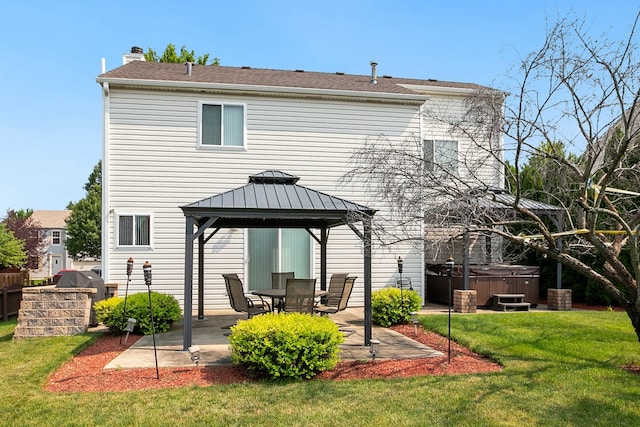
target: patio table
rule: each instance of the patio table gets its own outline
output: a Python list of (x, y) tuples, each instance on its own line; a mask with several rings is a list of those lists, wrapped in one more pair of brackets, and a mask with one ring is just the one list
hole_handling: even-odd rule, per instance
[[(268, 289), (263, 289), (251, 291), (251, 294), (263, 297), (268, 297), (272, 299), (271, 311), (274, 311), (275, 307), (274, 303), (276, 299), (282, 299), (285, 297), (286, 291), (285, 289), (281, 289), (267, 288)], [(317, 298), (328, 295), (328, 290), (315, 290), (315, 297)]]

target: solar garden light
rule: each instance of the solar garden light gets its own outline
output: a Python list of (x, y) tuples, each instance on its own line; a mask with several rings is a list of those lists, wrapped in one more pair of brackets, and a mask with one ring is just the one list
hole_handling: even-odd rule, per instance
[(404, 314), (405, 316), (404, 309), (403, 288), (402, 276), (403, 268), (403, 261), (401, 257), (399, 255), (397, 262), (399, 277), (400, 292), (401, 300), (401, 317), (404, 324)]
[(135, 318), (129, 318), (127, 322), (126, 329), (125, 327), (126, 333), (124, 344), (126, 345), (129, 335), (134, 329), (137, 322)]
[(198, 367), (198, 365), (200, 358), (200, 350), (199, 346), (195, 345), (196, 346), (191, 346), (187, 349), (190, 354), (191, 359)]
[[(123, 308), (123, 312), (122, 323), (124, 324), (126, 317), (126, 307), (127, 303), (128, 289), (131, 277), (131, 275), (133, 271), (134, 260), (130, 257), (127, 261), (126, 271), (127, 277), (127, 281), (125, 290), (125, 294)], [(129, 333), (128, 328), (127, 331), (127, 340), (128, 338), (128, 331)], [(122, 344), (122, 338), (120, 343)], [(126, 338), (125, 340), (125, 345), (126, 343)]]
[(144, 262), (143, 269), (145, 283), (148, 288), (148, 297), (149, 301), (150, 317), (152, 329), (153, 342), (154, 348), (154, 354), (155, 358), (156, 372), (157, 379), (159, 379), (159, 374), (157, 354), (155, 335), (155, 331), (153, 313), (151, 294), (152, 274), (152, 269), (151, 265), (148, 260)]
[(370, 342), (370, 351), (372, 358), (372, 362), (375, 362), (375, 357), (376, 355), (379, 351), (380, 341), (376, 339), (371, 339)]
[(418, 315), (418, 312), (414, 311), (410, 313), (411, 317), (411, 320), (414, 326), (414, 336), (417, 336)]
[(448, 362), (450, 365), (451, 357), (451, 302), (452, 292), (451, 287), (452, 277), (454, 266), (454, 261), (452, 257), (449, 257), (446, 262), (447, 269), (448, 285)]

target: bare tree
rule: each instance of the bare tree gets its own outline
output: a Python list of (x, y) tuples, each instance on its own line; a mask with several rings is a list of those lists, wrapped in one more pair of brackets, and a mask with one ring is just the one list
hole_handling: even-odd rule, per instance
[[(446, 125), (446, 136), (459, 142), (455, 169), (444, 151), (433, 162), (432, 145), (416, 138), (404, 147), (394, 147), (383, 137), (375, 137), (353, 156), (353, 169), (344, 179), (366, 182), (368, 191), (392, 212), (379, 223), (378, 236), (385, 244), (409, 239), (429, 245), (446, 243), (465, 233), (490, 233), (508, 243), (549, 257), (578, 272), (598, 285), (625, 309), (640, 340), (640, 298), (637, 285), (640, 278), (640, 266), (638, 234), (640, 227), (640, 137), (640, 60), (637, 56), (636, 31), (640, 14), (636, 16), (627, 37), (619, 42), (605, 36), (591, 37), (581, 20), (570, 18), (561, 19), (549, 27), (542, 47), (525, 57), (510, 76), (513, 86), (502, 93), (483, 88), (465, 99), (463, 111), (437, 102), (428, 102), (423, 110), (425, 120)], [(522, 170), (533, 165), (544, 165), (548, 178), (541, 181), (547, 200), (562, 209), (561, 221), (554, 222), (527, 204)], [(585, 251), (603, 258), (603, 267), (586, 264), (579, 255)], [(422, 234), (410, 225), (417, 219), (425, 222), (426, 232)], [(511, 186), (509, 197), (501, 189), (505, 173)], [(441, 239), (428, 232), (434, 226), (440, 226)], [(567, 155), (564, 149), (576, 151), (582, 155)]]

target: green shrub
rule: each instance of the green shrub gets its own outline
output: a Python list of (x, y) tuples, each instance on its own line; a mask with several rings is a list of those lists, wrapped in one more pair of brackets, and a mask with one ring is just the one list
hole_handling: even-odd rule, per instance
[[(124, 299), (120, 297), (111, 297), (113, 298), (104, 299), (97, 302), (93, 305), (96, 315), (97, 321), (106, 325), (107, 325), (109, 320), (112, 316), (117, 317), (114, 311), (119, 314), (121, 321), (122, 317), (122, 303)], [(120, 304), (120, 308), (118, 311), (117, 308)]]
[(327, 317), (314, 316), (300, 313), (281, 313), (277, 314), (268, 314), (241, 321), (231, 328), (230, 341), (232, 361), (237, 364), (243, 364), (249, 369), (263, 376), (267, 376), (273, 379), (284, 378), (310, 378), (320, 372), (334, 367), (339, 360), (339, 345), (344, 342), (344, 337), (334, 322)]
[[(124, 305), (124, 298), (120, 297), (115, 297), (105, 300), (97, 302), (94, 306), (96, 312), (97, 320), (107, 326), (113, 331), (125, 331), (128, 318), (135, 318), (137, 322), (133, 333), (142, 333), (146, 335), (153, 334), (149, 306), (149, 300), (148, 293), (139, 293), (128, 296), (126, 308), (126, 314), (123, 315)], [(173, 296), (156, 292), (151, 292), (151, 298), (153, 309), (153, 316), (155, 332), (165, 332), (169, 330), (173, 322), (178, 320), (182, 317), (180, 307), (178, 302)]]
[(419, 294), (412, 290), (401, 290), (398, 288), (388, 287), (372, 292), (372, 321), (378, 325), (386, 327), (396, 324), (408, 323), (411, 319), (410, 312), (419, 310), (421, 305), (421, 299)]

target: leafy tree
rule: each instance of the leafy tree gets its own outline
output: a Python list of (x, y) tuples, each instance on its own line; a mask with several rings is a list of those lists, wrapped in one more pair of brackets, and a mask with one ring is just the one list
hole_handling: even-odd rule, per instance
[(24, 248), (24, 242), (14, 236), (12, 232), (8, 229), (4, 223), (0, 223), (0, 267), (6, 268), (13, 267), (22, 267), (27, 260), (27, 253)]
[(209, 62), (209, 53), (196, 57), (194, 50), (188, 51), (184, 45), (181, 48), (179, 54), (176, 50), (175, 45), (169, 43), (162, 54), (160, 56), (153, 48), (149, 48), (144, 54), (145, 60), (149, 62), (181, 63), (192, 62), (201, 65), (219, 65), (220, 61), (219, 58), (214, 58)]
[(67, 229), (67, 239), (66, 244), (68, 253), (75, 259), (87, 257), (100, 258), (101, 254), (102, 193), (102, 169), (100, 160), (90, 175), (87, 182), (84, 187), (86, 194), (84, 198), (75, 203), (70, 202), (67, 208), (72, 211), (66, 221)]
[(30, 269), (38, 269), (39, 265), (46, 243), (46, 238), (40, 231), (42, 225), (31, 217), (33, 210), (27, 209), (18, 211), (12, 210), (8, 210), (7, 215), (3, 221), (7, 229), (13, 233), (14, 237), (22, 241), (27, 254), (27, 259), (26, 264), (19, 267), (26, 267)]
[[(582, 20), (567, 17), (550, 26), (540, 48), (523, 58), (510, 77), (514, 85), (500, 92), (481, 88), (465, 100), (462, 118), (457, 110), (444, 102), (428, 102), (423, 109), (425, 120), (433, 121), (451, 137), (465, 142), (457, 156), (458, 170), (452, 174), (446, 164), (435, 167), (424, 159), (422, 140), (400, 147), (391, 146), (386, 138), (379, 138), (353, 154), (354, 169), (344, 178), (364, 182), (365, 188), (392, 210), (386, 222), (376, 216), (376, 222), (388, 227), (383, 235), (394, 241), (415, 240), (427, 246), (432, 244), (432, 234), (406, 225), (425, 219), (425, 226), (440, 225), (442, 246), (469, 232), (502, 237), (502, 241), (556, 261), (582, 275), (625, 309), (640, 341), (640, 191), (640, 53), (636, 41), (640, 13), (636, 13), (628, 37), (618, 41), (608, 39), (607, 35), (592, 38)], [(528, 187), (541, 185), (547, 198), (563, 210), (561, 221), (551, 222), (522, 203)], [(506, 173), (513, 198), (497, 197), (501, 191), (492, 189), (486, 167), (494, 167), (496, 177)], [(584, 148), (582, 155), (569, 155), (562, 148)], [(511, 157), (508, 165), (504, 160), (506, 152)]]

